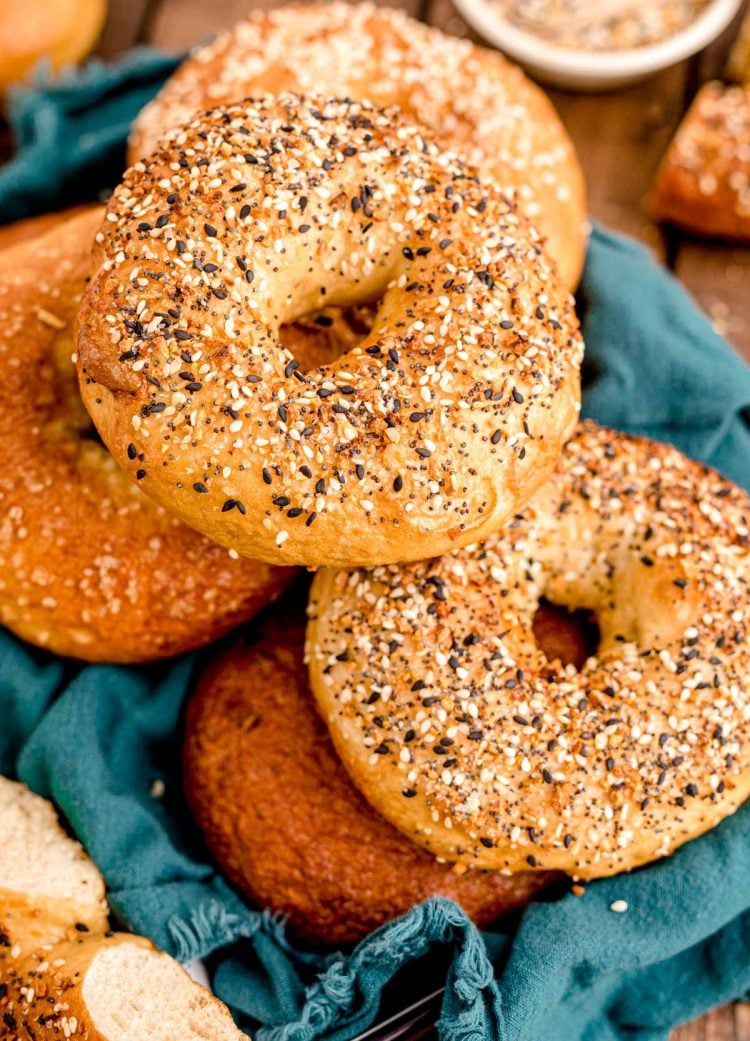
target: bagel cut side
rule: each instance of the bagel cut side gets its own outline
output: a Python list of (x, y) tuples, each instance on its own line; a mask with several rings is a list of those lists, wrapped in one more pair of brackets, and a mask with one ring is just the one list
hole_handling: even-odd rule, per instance
[(19, 783), (0, 778), (0, 1041), (158, 1041), (247, 1041), (235, 1026), (228, 1009), (204, 988), (192, 981), (185, 970), (167, 954), (159, 951), (145, 938), (110, 930), (103, 877), (79, 845), (63, 831), (51, 804)]

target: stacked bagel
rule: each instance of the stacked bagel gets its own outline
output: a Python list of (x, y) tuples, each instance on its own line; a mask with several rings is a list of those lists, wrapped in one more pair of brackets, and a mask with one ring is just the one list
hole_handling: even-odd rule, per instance
[[(28, 640), (90, 660), (145, 660), (209, 642), (288, 590), (258, 624), (211, 658), (187, 709), (184, 760), (187, 799), (223, 871), (255, 902), (285, 913), (295, 934), (317, 943), (353, 941), (431, 893), (452, 896), (483, 926), (565, 879), (607, 876), (668, 854), (736, 809), (750, 792), (750, 703), (746, 691), (750, 503), (743, 492), (673, 449), (578, 421), (583, 346), (572, 297), (585, 245), (581, 177), (570, 143), (543, 95), (499, 56), (425, 28), (395, 11), (338, 4), (260, 12), (190, 57), (137, 122), (131, 142), (132, 164), (104, 212), (86, 212), (0, 254), (9, 285), (3, 330), (19, 383), (8, 395), (18, 416), (4, 437), (19, 459), (13, 479), (0, 475), (10, 519), (0, 539), (0, 611), (4, 622)], [(75, 542), (79, 509), (95, 537)], [(28, 509), (32, 481), (45, 507)]]

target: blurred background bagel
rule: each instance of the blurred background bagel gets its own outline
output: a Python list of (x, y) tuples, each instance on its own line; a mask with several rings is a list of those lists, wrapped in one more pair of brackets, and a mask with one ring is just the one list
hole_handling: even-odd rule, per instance
[(10, 86), (24, 79), (42, 61), (51, 72), (56, 72), (68, 65), (77, 63), (91, 52), (103, 27), (107, 11), (107, 0), (4, 0), (0, 5), (0, 95), (4, 95)]

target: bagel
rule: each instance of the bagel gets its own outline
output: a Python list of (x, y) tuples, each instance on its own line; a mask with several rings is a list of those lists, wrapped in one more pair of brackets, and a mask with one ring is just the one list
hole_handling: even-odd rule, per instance
[(701, 87), (659, 167), (649, 201), (652, 215), (659, 220), (671, 222), (697, 234), (750, 242), (750, 84), (726, 86), (719, 82), (710, 82)]
[(276, 94), (288, 91), (367, 99), (383, 107), (398, 106), (510, 193), (514, 192), (523, 211), (542, 230), (566, 286), (576, 287), (584, 260), (586, 205), (583, 175), (572, 144), (548, 98), (520, 70), (497, 53), (429, 28), (399, 11), (362, 4), (332, 3), (257, 11), (211, 43), (200, 47), (183, 63), (154, 100), (138, 117), (131, 135), (129, 154), (131, 163), (152, 152), (164, 132), (187, 122), (199, 110), (265, 92)]
[(74, 316), (85, 285), (94, 234), (103, 212), (96, 207), (69, 219), (62, 214), (43, 235), (0, 250), (0, 452), (4, 461), (0, 478), (0, 622), (28, 641), (57, 653), (95, 661), (144, 661), (177, 653), (208, 642), (249, 616), (279, 593), (294, 573), (236, 560), (151, 503), (118, 467), (93, 435), (92, 424), (81, 403), (72, 362)]
[[(747, 647), (750, 503), (745, 493), (675, 449), (584, 423), (568, 445), (552, 478), (505, 530), (480, 545), (422, 563), (348, 572), (322, 570), (311, 591), (308, 653), (312, 689), (343, 763), (372, 805), (416, 841), (439, 856), (475, 867), (558, 870), (586, 878), (610, 875), (662, 857), (732, 813), (750, 794), (750, 707)], [(532, 635), (532, 619), (541, 595), (556, 604), (595, 611), (601, 635), (599, 651), (581, 669), (546, 660)]]
[(295, 934), (311, 943), (338, 944), (354, 941), (433, 894), (454, 898), (479, 925), (488, 925), (502, 913), (529, 901), (552, 876), (529, 872), (508, 877), (497, 872), (465, 871), (437, 861), (399, 833), (367, 804), (349, 779), (335, 752), (309, 692), (304, 662), (304, 611), (284, 606), (266, 616), (261, 627), (239, 641), (203, 674), (187, 711), (184, 750), (185, 789), (191, 809), (221, 867), (233, 883), (258, 903), (284, 915)]
[(179, 965), (144, 938), (109, 930), (103, 878), (79, 846), (61, 830), (53, 806), (21, 785), (0, 776), (0, 950), (0, 1041), (60, 1041), (67, 1038), (83, 1041), (190, 1041), (247, 1041), (235, 1027), (227, 1008), (191, 979)]
[[(397, 114), (360, 102), (285, 97), (250, 100), (201, 115), (130, 170), (114, 195), (96, 242), (95, 272), (79, 311), (78, 357), (82, 396), (106, 444), (145, 492), (222, 546), (271, 563), (346, 566), (425, 557), (484, 537), (504, 523), (548, 476), (578, 416), (582, 343), (571, 299), (560, 287), (535, 232), (506, 198), (453, 156), (443, 154)], [(323, 367), (305, 371), (278, 339), (281, 324), (329, 305), (352, 306), (382, 296), (371, 331), (357, 347)]]
[(70, 207), (65, 210), (41, 214), (4, 225), (0, 225), (0, 251), (10, 246), (39, 237), (43, 233), (53, 228), (62, 222), (86, 211), (92, 211), (91, 203)]
[(57, 72), (84, 59), (93, 48), (103, 28), (107, 12), (107, 0), (4, 0), (0, 7), (0, 94), (5, 94), (9, 87), (32, 74), (40, 63), (53, 72)]

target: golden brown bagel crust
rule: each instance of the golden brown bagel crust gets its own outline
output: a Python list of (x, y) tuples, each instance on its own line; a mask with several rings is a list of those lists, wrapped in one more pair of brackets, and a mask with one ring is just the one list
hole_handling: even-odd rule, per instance
[(86, 211), (91, 211), (92, 207), (89, 203), (78, 206), (70, 207), (61, 211), (41, 214), (0, 226), (0, 249), (36, 238), (62, 222)]
[(155, 100), (140, 113), (131, 137), (129, 152), (131, 163), (152, 151), (164, 132), (184, 123), (199, 110), (265, 92), (276, 94), (287, 91), (367, 99), (381, 106), (396, 105), (499, 184), (506, 193), (515, 192), (522, 211), (542, 230), (565, 285), (574, 289), (581, 274), (585, 245), (585, 186), (574, 148), (546, 95), (499, 54), (429, 28), (399, 11), (367, 4), (332, 3), (257, 11), (209, 44), (198, 48), (170, 79)]
[(701, 88), (677, 133), (658, 171), (650, 201), (650, 208), (655, 218), (676, 224), (699, 234), (750, 242), (750, 86), (729, 86), (712, 81)]
[(236, 561), (145, 498), (92, 436), (92, 427), (80, 401), (73, 363), (73, 322), (88, 271), (92, 238), (103, 217), (99, 207), (68, 220), (64, 215), (42, 236), (0, 251), (0, 452), (4, 461), (0, 475), (0, 621), (26, 640), (59, 653), (95, 661), (140, 661), (167, 656), (211, 641), (273, 599), (290, 580), (291, 573), (251, 562)]
[(229, 878), (255, 901), (287, 916), (294, 932), (310, 941), (337, 944), (356, 940), (430, 895), (439, 894), (455, 899), (481, 925), (487, 925), (504, 912), (528, 901), (550, 877), (528, 871), (510, 878), (497, 872), (462, 870), (437, 862), (378, 815), (357, 791), (337, 757), (309, 691), (304, 663), (304, 611), (284, 605), (265, 618), (262, 628), (240, 641), (205, 673), (188, 708), (184, 751), (185, 785), (191, 807), (209, 845)]
[(46, 68), (56, 72), (81, 60), (92, 50), (104, 24), (107, 12), (106, 0), (4, 0), (0, 7), (0, 93), (4, 93), (8, 87), (29, 76), (42, 61)]
[[(670, 447), (621, 435), (585, 422), (565, 450), (557, 471), (529, 506), (503, 532), (484, 543), (429, 562), (350, 572), (321, 571), (314, 582), (310, 604), (309, 651), (312, 687), (345, 766), (373, 805), (414, 839), (441, 856), (484, 867), (561, 869), (584, 877), (606, 876), (663, 856), (733, 812), (750, 793), (750, 709), (747, 646), (750, 502), (742, 491)], [(530, 624), (541, 595), (560, 605), (596, 611), (602, 637), (599, 652), (580, 671), (547, 661), (535, 641)]]
[[(342, 566), (425, 557), (483, 537), (500, 527), (548, 476), (577, 418), (582, 344), (571, 298), (561, 287), (533, 229), (492, 185), (483, 185), (463, 162), (438, 150), (394, 110), (382, 111), (367, 104), (287, 96), (245, 102), (202, 115), (129, 171), (112, 200), (97, 241), (96, 272), (81, 305), (78, 346), (83, 398), (106, 444), (146, 492), (206, 535), (242, 554), (275, 563)], [(373, 327), (362, 343), (329, 365), (305, 373), (279, 341), (279, 326), (324, 305), (355, 305), (384, 295)]]

